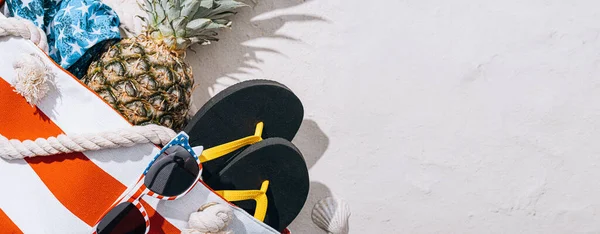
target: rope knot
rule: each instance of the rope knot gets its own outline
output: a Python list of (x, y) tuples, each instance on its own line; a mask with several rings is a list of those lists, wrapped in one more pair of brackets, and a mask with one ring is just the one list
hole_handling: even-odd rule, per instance
[(189, 228), (182, 231), (182, 234), (229, 234), (234, 233), (227, 228), (228, 225), (233, 218), (233, 213), (232, 209), (227, 205), (213, 202), (203, 205), (198, 211), (191, 214), (188, 222)]
[(24, 54), (13, 64), (16, 74), (15, 82), (13, 85), (17, 93), (23, 96), (30, 105), (35, 105), (39, 103), (43, 97), (47, 94), (54, 79), (54, 74), (45, 64), (40, 57), (33, 54)]

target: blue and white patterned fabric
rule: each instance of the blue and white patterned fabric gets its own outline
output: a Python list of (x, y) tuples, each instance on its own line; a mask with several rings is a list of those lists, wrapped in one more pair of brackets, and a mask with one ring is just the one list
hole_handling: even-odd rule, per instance
[[(93, 47), (98, 48), (103, 46), (94, 46), (120, 37), (119, 28), (119, 19), (116, 13), (108, 6), (97, 0), (7, 0), (6, 5), (9, 15), (30, 20), (37, 26), (41, 28), (46, 32), (48, 39), (50, 57), (66, 69), (76, 63), (81, 64), (80, 58), (89, 59), (93, 57), (85, 54), (94, 54), (89, 50)], [(84, 61), (82, 64), (90, 64)]]

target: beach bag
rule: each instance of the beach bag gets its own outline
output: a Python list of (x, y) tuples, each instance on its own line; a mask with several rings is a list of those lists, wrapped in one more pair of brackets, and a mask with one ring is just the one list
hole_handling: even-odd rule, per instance
[[(153, 158), (161, 150), (156, 145), (148, 143), (121, 148), (9, 160), (0, 158), (0, 225), (3, 233), (94, 233), (93, 227), (105, 212), (128, 188), (134, 184)], [(91, 134), (129, 128), (132, 126), (123, 117), (77, 79), (54, 62), (39, 48), (30, 41), (14, 37), (0, 37), (0, 134), (8, 139), (16, 139), (21, 141), (65, 135)], [(149, 233), (180, 233), (186, 230), (190, 214), (197, 211), (201, 206), (211, 203), (225, 204), (233, 211), (233, 218), (228, 225), (228, 230), (232, 233), (278, 233), (274, 229), (255, 219), (249, 214), (224, 200), (200, 180), (190, 193), (179, 199), (171, 201), (161, 201), (147, 196), (142, 198), (141, 202), (148, 214), (150, 225)], [(36, 105), (32, 105), (21, 95), (16, 92), (14, 86), (17, 74), (13, 65), (25, 56), (39, 58), (55, 76), (47, 93)]]

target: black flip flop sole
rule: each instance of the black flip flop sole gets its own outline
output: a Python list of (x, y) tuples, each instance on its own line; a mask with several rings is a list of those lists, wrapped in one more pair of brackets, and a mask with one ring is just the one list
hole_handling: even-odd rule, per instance
[[(230, 163), (206, 183), (215, 190), (254, 190), (259, 189), (263, 181), (269, 180), (269, 186), (267, 191), (268, 203), (267, 213), (264, 222), (278, 231), (282, 231), (294, 220), (301, 210), (307, 198), (309, 190), (309, 178), (307, 166), (299, 150), (288, 140), (280, 138), (270, 138), (254, 144), (245, 149), (233, 158)], [(233, 202), (253, 215), (256, 205), (254, 200), (244, 202)]]
[[(302, 122), (304, 112), (302, 104), (298, 97), (286, 86), (277, 82), (268, 80), (249, 80), (231, 86), (220, 92), (208, 101), (195, 115), (190, 121), (184, 130), (190, 136), (190, 145), (194, 146), (201, 145), (206, 149), (254, 134), (256, 123), (263, 122), (264, 126), (262, 137), (266, 139), (270, 137), (280, 137), (291, 141), (297, 132)], [(216, 173), (224, 167), (231, 155), (204, 163), (203, 177), (206, 179)]]

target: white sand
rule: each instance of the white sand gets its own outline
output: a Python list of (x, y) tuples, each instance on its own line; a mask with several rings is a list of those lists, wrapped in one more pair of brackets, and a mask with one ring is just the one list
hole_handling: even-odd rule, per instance
[(304, 123), (295, 141), (305, 155), (310, 168), (312, 191), (304, 211), (292, 226), (293, 233), (322, 233), (311, 223), (309, 211), (317, 200), (335, 193), (349, 202), (353, 212), (349, 233), (600, 233), (600, 147), (596, 144), (600, 136), (600, 40), (600, 2), (591, 0), (569, 1), (541, 0), (520, 1), (464, 0), (393, 0), (371, 1), (311, 0), (258, 0), (259, 4), (236, 15), (233, 30), (222, 33), (220, 42), (205, 47), (195, 46), (187, 59), (193, 66), (198, 87), (194, 94), (197, 108), (216, 92), (237, 81), (258, 78), (274, 79), (291, 87), (304, 102), (306, 113)]

